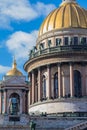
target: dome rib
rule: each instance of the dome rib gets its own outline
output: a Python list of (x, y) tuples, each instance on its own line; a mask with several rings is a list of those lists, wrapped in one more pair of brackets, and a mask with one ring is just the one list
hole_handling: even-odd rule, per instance
[(55, 16), (54, 27), (55, 28), (56, 27), (56, 23), (57, 15), (59, 11), (61, 8), (62, 7), (58, 8)]
[(63, 9), (63, 13), (62, 22), (62, 26), (61, 27), (65, 26), (64, 25), (64, 19), (65, 9), (66, 7), (64, 5)]
[(49, 27), (50, 24), (49, 23), (51, 20), (52, 16), (55, 12), (55, 10), (54, 10), (49, 17), (47, 24), (47, 31), (50, 30)]
[(63, 26), (63, 19), (64, 15), (63, 17), (64, 13), (64, 8), (66, 7), (62, 6), (59, 8), (59, 10), (56, 17), (55, 25), (55, 29), (60, 28)]
[(45, 33), (43, 31), (45, 30), (42, 28), (44, 28), (47, 21), (47, 18), (48, 20), (50, 15), (51, 15), (51, 12), (43, 22), (40, 28), (39, 34), (40, 33), (41, 34)]
[(79, 28), (81, 24), (80, 23), (80, 19), (79, 14), (77, 8), (77, 6), (73, 6), (75, 10), (77, 16), (78, 26)]
[(70, 23), (70, 28), (72, 24), (72, 22), (71, 11), (71, 3), (69, 7), (69, 11)]
[(86, 26), (87, 28), (87, 18), (85, 12), (86, 11), (82, 8), (81, 8), (84, 18)]
[(53, 30), (55, 27), (55, 23), (57, 14), (59, 10), (59, 7), (56, 11), (53, 24)]
[(81, 27), (85, 27), (86, 26), (85, 22), (85, 18), (81, 8), (76, 7), (78, 8), (77, 9), (79, 13), (80, 25)]
[[(76, 11), (74, 7), (74, 4), (72, 4), (71, 9), (71, 13), (72, 23), (71, 27), (77, 27), (78, 26), (79, 28), (79, 25), (77, 16)], [(73, 14), (74, 14), (74, 15), (73, 16)]]

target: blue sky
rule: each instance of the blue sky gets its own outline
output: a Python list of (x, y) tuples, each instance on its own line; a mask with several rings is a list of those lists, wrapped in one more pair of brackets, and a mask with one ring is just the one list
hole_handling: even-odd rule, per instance
[[(26, 61), (27, 61), (28, 57), (28, 53), (31, 48), (35, 45), (38, 34), (38, 30), (39, 30), (41, 24), (47, 15), (55, 8), (57, 8), (62, 1), (63, 0), (16, 0), (18, 1), (12, 0), (0, 0), (0, 81), (4, 75), (5, 75), (7, 71), (11, 69), (13, 59), (14, 55), (16, 57), (17, 65), (20, 71), (22, 71), (27, 77), (27, 73), (23, 70), (23, 66)], [(87, 6), (86, 1), (81, 0), (77, 0), (81, 7), (84, 7), (86, 10)]]

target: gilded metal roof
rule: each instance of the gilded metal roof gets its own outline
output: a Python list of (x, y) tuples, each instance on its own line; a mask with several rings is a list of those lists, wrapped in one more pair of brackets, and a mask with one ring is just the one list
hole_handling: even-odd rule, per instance
[(49, 31), (56, 30), (56, 29), (71, 28), (87, 28), (87, 10), (84, 9), (80, 7), (77, 3), (72, 1), (71, 2), (69, 1), (70, 2), (65, 1), (67, 2), (62, 2), (62, 3), (59, 8), (56, 9), (51, 12), (43, 22), (40, 28), (39, 32), (39, 36), (40, 36), (45, 33)]
[(22, 76), (23, 74), (18, 70), (16, 66), (17, 66), (16, 61), (15, 59), (12, 66), (12, 69), (8, 71), (6, 75), (9, 76)]

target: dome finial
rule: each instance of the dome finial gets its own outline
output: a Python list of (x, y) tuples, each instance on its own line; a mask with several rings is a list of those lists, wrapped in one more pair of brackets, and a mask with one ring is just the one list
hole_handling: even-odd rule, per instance
[(16, 63), (15, 55), (13, 58), (13, 63), (12, 68), (16, 68), (17, 64)]
[(23, 75), (22, 72), (21, 72), (17, 69), (17, 65), (16, 61), (15, 56), (13, 58), (12, 69), (8, 71), (6, 75), (9, 76), (22, 76)]
[(62, 0), (62, 2), (76, 2), (76, 0)]
[(72, 2), (76, 3), (76, 0), (62, 0), (62, 4), (61, 2), (60, 6), (66, 3), (71, 3)]

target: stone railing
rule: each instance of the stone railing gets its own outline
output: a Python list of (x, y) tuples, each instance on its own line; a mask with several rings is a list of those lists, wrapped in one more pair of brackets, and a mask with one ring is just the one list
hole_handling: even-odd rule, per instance
[(76, 125), (69, 128), (64, 129), (66, 130), (86, 130), (87, 128), (87, 121)]
[(87, 52), (87, 45), (70, 45), (66, 46), (62, 46), (50, 47), (45, 49), (41, 49), (39, 50), (34, 52), (33, 50), (31, 54), (29, 54), (29, 59), (36, 58), (36, 57), (48, 54), (56, 53), (69, 52), (74, 52), (76, 51), (83, 52), (83, 51)]

